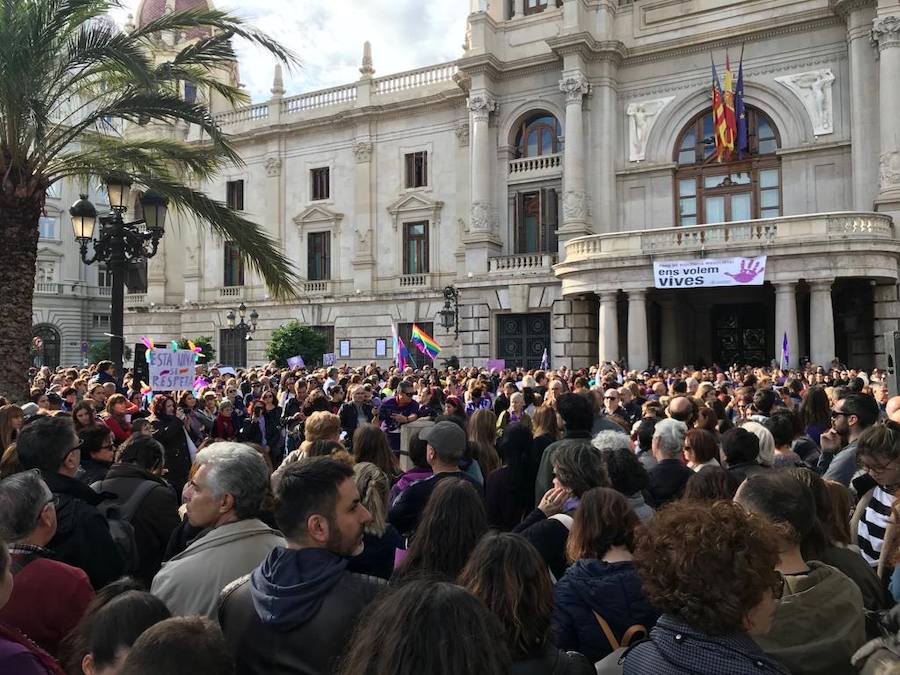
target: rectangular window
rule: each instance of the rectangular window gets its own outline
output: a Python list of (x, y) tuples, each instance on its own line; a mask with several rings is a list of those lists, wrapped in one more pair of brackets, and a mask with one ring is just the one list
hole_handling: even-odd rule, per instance
[(307, 278), (312, 281), (322, 280), (326, 280), (330, 279), (330, 254), (331, 232), (315, 232), (308, 235), (308, 263)]
[(781, 216), (780, 189), (779, 173), (777, 169), (768, 169), (759, 171), (759, 190), (760, 218), (775, 218)]
[[(411, 336), (413, 323), (398, 323), (398, 336), (402, 340), (408, 351), (413, 367), (421, 367), (431, 362), (429, 357), (421, 352), (412, 342)], [(433, 322), (416, 322), (417, 326), (431, 336), (434, 337), (434, 326)], [(394, 357), (396, 361), (396, 355)]]
[(110, 316), (105, 314), (94, 314), (92, 317), (92, 327), (95, 329), (103, 329), (108, 330), (110, 326)]
[(106, 266), (101, 264), (98, 268), (98, 286), (103, 287), (111, 287), (113, 283), (112, 272)]
[(247, 346), (246, 337), (242, 330), (237, 328), (222, 328), (219, 332), (219, 349), (217, 355), (217, 361), (222, 364), (233, 367), (246, 367), (247, 363)]
[(551, 253), (556, 251), (558, 246), (557, 233), (559, 215), (558, 192), (553, 187), (535, 191), (517, 194), (515, 208), (515, 253)]
[(49, 198), (57, 199), (61, 198), (62, 194), (62, 182), (58, 180), (53, 183), (49, 185), (46, 191), (46, 196)]
[(538, 13), (544, 11), (548, 5), (548, 0), (524, 0), (524, 12), (526, 15)]
[(244, 275), (243, 262), (238, 247), (234, 242), (226, 241), (224, 247), (224, 264), (223, 285), (227, 287), (239, 286), (243, 286), (244, 282)]
[(311, 200), (314, 201), (330, 199), (330, 167), (322, 167), (320, 168), (315, 168), (310, 171), (311, 179)]
[(184, 82), (184, 99), (186, 103), (192, 104), (196, 103), (197, 97), (197, 89), (195, 84), (188, 82)]
[(686, 226), (697, 225), (697, 219), (696, 179), (683, 179), (679, 181), (679, 220), (680, 224)]
[(426, 220), (422, 222), (408, 223), (403, 223), (403, 274), (424, 274), (429, 272), (428, 239), (429, 224)]
[(39, 219), (39, 237), (42, 239), (58, 239), (57, 229), (58, 220), (56, 217), (42, 216)]
[(244, 210), (244, 180), (226, 181), (226, 204), (229, 209), (241, 211)]
[(428, 182), (427, 169), (427, 151), (420, 151), (405, 155), (405, 188), (414, 188), (427, 186)]

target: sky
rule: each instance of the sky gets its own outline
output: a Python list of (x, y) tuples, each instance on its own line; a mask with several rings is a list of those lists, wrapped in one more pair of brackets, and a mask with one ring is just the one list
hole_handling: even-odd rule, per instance
[[(216, 8), (232, 12), (279, 41), (299, 55), (302, 66), (291, 73), (285, 72), (286, 96), (353, 82), (358, 79), (364, 41), (371, 41), (376, 77), (452, 60), (461, 57), (469, 0), (252, 0), (245, 2), (234, 0), (214, 0)], [(242, 42), (237, 42), (241, 80), (254, 102), (269, 99), (275, 60), (266, 52)], [(122, 0), (123, 9), (115, 11), (114, 18), (124, 25), (128, 12), (135, 13), (140, 0)]]

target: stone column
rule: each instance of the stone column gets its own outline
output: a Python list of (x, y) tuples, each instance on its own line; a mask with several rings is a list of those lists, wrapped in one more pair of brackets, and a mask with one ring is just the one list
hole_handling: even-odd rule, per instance
[(877, 41), (880, 54), (879, 63), (879, 105), (880, 127), (880, 186), (878, 198), (879, 210), (891, 211), (900, 210), (900, 111), (900, 50), (900, 15), (881, 15), (873, 21), (873, 36)]
[(876, 55), (871, 43), (874, 6), (866, 6), (855, 0), (838, 0), (834, 5), (846, 19), (850, 77), (851, 133), (852, 142), (851, 149), (853, 200), (854, 209), (860, 211), (872, 211), (878, 187), (878, 164), (879, 148), (877, 108), (870, 103), (878, 97), (878, 81)]
[(560, 80), (560, 90), (566, 94), (566, 112), (564, 126), (565, 142), (563, 164), (563, 212), (562, 225), (559, 231), (559, 251), (562, 256), (565, 251), (565, 243), (568, 239), (589, 233), (589, 199), (586, 191), (585, 168), (585, 137), (582, 105), (584, 97), (590, 93), (591, 86), (584, 74), (580, 71), (573, 71)]
[(628, 291), (628, 329), (627, 338), (628, 370), (643, 370), (647, 368), (649, 360), (646, 303), (646, 289), (641, 289)]
[(471, 210), (466, 265), (467, 272), (475, 274), (486, 274), (488, 267), (488, 258), (499, 253), (501, 244), (496, 234), (496, 217), (494, 205), (491, 196), (492, 167), (491, 158), (491, 143), (489, 123), (490, 114), (498, 109), (496, 101), (486, 90), (470, 95), (467, 105), (471, 113), (470, 143), (472, 160), (471, 167)]
[[(354, 219), (352, 231), (353, 244), (352, 275), (354, 289), (366, 293), (371, 292), (374, 286), (375, 264), (375, 245), (374, 180), (373, 161), (374, 145), (371, 135), (360, 135), (353, 141), (352, 150), (355, 160), (354, 185)], [(332, 279), (339, 279), (342, 274), (342, 270), (332, 270)], [(367, 134), (369, 129), (359, 129), (359, 134)]]
[(618, 334), (617, 291), (605, 291), (600, 293), (599, 324), (599, 351), (598, 358), (601, 363), (607, 361), (615, 361), (619, 359)]
[(798, 360), (798, 337), (796, 299), (796, 282), (783, 282), (775, 284), (776, 297), (775, 316), (775, 332), (774, 359), (777, 364), (782, 365), (781, 359), (784, 336), (787, 335), (788, 345), (788, 367), (796, 367)]
[(679, 308), (676, 304), (677, 300), (673, 297), (667, 297), (659, 301), (661, 309), (660, 351), (661, 367), (668, 368), (681, 366), (684, 362), (680, 347), (680, 339)]
[(826, 367), (835, 358), (835, 346), (834, 319), (831, 292), (832, 280), (810, 281), (810, 357), (813, 363)]

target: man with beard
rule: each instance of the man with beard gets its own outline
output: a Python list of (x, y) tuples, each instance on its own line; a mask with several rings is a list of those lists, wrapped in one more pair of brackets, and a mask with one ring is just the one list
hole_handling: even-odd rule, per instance
[(352, 468), (328, 458), (316, 457), (288, 464), (274, 482), (275, 520), (287, 540), (286, 547), (276, 547), (252, 573), (227, 587), (220, 598), (219, 619), (228, 643), (235, 655), (238, 675), (331, 673), (347, 646), (355, 622), (385, 583), (380, 579), (346, 571), (348, 557), (362, 553), (364, 527), (373, 517), (361, 503)]
[(846, 487), (850, 486), (858, 467), (857, 456), (857, 446), (859, 438), (863, 431), (878, 421), (880, 411), (874, 398), (865, 394), (848, 394), (836, 402), (831, 413), (832, 425), (831, 429), (821, 434), (820, 439), (822, 454), (816, 470), (822, 474), (824, 479), (837, 481)]

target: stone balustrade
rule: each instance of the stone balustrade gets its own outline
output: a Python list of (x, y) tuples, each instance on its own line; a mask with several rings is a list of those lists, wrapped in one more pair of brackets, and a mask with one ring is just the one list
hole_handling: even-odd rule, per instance
[(531, 157), (509, 160), (509, 182), (513, 183), (524, 180), (559, 176), (562, 172), (563, 153), (555, 153)]
[(244, 286), (225, 286), (219, 288), (219, 292), (218, 294), (220, 298), (243, 298)]
[(290, 114), (352, 102), (357, 99), (358, 91), (356, 83), (303, 94), (284, 99), (282, 105), (282, 114)]
[(549, 253), (529, 253), (489, 258), (488, 262), (489, 266), (489, 273), (496, 274), (541, 273), (551, 273), (552, 267), (557, 261), (557, 255)]
[(125, 308), (143, 307), (147, 305), (147, 297), (146, 293), (126, 293), (124, 299), (124, 304)]
[(269, 104), (266, 102), (240, 108), (236, 110), (215, 115), (214, 118), (220, 127), (228, 126), (243, 122), (249, 122), (263, 120), (269, 118)]
[(302, 283), (302, 291), (308, 294), (325, 295), (330, 294), (330, 281), (326, 280), (316, 280), (314, 281), (307, 281)]
[(399, 276), (399, 285), (401, 288), (416, 287), (424, 287), (429, 285), (429, 274), (408, 274)]
[(445, 63), (381, 77), (374, 80), (373, 92), (377, 95), (382, 95), (427, 86), (438, 83), (451, 81), (458, 70), (455, 63)]
[(598, 257), (618, 257), (666, 254), (702, 255), (713, 252), (728, 253), (735, 247), (750, 247), (835, 241), (843, 239), (895, 239), (894, 226), (891, 217), (875, 213), (838, 212), (833, 213), (790, 216), (773, 219), (745, 221), (585, 236), (570, 240), (566, 246), (566, 263)]

